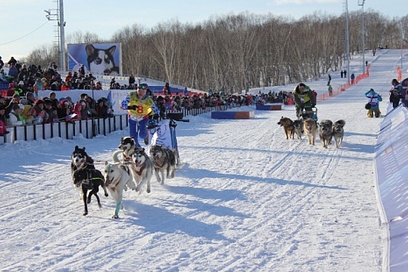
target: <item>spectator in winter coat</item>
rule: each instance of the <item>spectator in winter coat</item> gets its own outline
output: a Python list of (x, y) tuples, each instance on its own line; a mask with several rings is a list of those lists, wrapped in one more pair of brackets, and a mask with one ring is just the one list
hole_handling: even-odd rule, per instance
[(294, 101), (295, 99), (296, 116), (301, 119), (303, 110), (311, 111), (314, 106), (315, 108), (316, 102), (316, 97), (314, 93), (310, 88), (310, 87), (304, 84), (305, 83), (301, 83), (297, 85), (293, 91)]
[(166, 83), (164, 87), (163, 88), (163, 93), (166, 97), (166, 95), (171, 96), (171, 92), (170, 88), (169, 83)]
[(58, 116), (57, 109), (55, 106), (54, 108), (51, 100), (46, 98), (45, 100), (44, 98), (44, 109), (46, 113), (46, 118), (44, 121), (44, 123), (51, 123), (58, 122)]
[(374, 114), (376, 118), (380, 117), (381, 113), (379, 109), (379, 102), (383, 101), (381, 95), (377, 93), (372, 89), (371, 89), (365, 93), (365, 95), (369, 100), (368, 102), (371, 106), (370, 110), (369, 108), (368, 111), (367, 116), (370, 118), (372, 118)]
[(399, 107), (398, 106), (400, 101), (405, 95), (403, 92), (402, 86), (398, 81), (397, 79), (393, 79), (391, 83), (392, 84), (392, 88), (389, 92), (389, 102), (393, 104), (393, 108)]
[(6, 125), (8, 121), (8, 119), (5, 114), (5, 107), (4, 105), (0, 105), (0, 136), (3, 136), (8, 133), (7, 128), (6, 130)]
[(9, 116), (9, 126), (21, 126), (26, 124), (25, 120), (22, 115), (22, 112), (24, 108), (24, 105), (20, 104), (13, 104), (11, 112)]

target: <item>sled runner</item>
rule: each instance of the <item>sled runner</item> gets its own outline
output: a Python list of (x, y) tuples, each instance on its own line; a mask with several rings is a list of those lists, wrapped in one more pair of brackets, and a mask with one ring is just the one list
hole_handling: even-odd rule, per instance
[(148, 133), (146, 141), (146, 145), (159, 145), (164, 146), (168, 148), (173, 151), (176, 159), (176, 166), (179, 167), (181, 166), (180, 158), (178, 148), (176, 133), (177, 121), (186, 122), (190, 121), (187, 119), (183, 119), (183, 113), (167, 113), (167, 119), (160, 120), (150, 120), (147, 126)]
[(308, 108), (304, 108), (301, 114), (303, 120), (308, 119), (306, 118), (311, 118), (316, 121), (318, 120), (317, 113), (317, 108), (315, 107), (306, 107)]

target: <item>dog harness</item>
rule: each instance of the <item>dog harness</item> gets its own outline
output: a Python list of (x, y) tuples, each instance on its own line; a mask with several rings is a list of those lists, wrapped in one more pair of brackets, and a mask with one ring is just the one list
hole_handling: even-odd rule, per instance
[(103, 184), (104, 182), (104, 178), (99, 176), (95, 176), (93, 175), (93, 171), (89, 170), (87, 172), (87, 177), (82, 183), (84, 187), (84, 188), (89, 189), (93, 189), (94, 186), (93, 181), (97, 180), (101, 180)]

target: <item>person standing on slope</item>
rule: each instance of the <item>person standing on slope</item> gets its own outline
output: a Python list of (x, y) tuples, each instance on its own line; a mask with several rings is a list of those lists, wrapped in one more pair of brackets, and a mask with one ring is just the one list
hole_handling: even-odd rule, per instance
[(303, 83), (301, 83), (297, 85), (293, 91), (294, 100), (295, 100), (296, 115), (298, 119), (301, 119), (303, 110), (310, 112), (311, 112), (313, 107), (315, 107), (316, 103), (316, 96), (312, 90), (308, 86)]
[(374, 114), (376, 118), (380, 117), (381, 113), (379, 109), (379, 102), (383, 101), (381, 95), (375, 92), (372, 88), (364, 94), (369, 99), (368, 103), (369, 103), (371, 107), (368, 109), (367, 116), (372, 119)]
[(391, 83), (392, 84), (392, 88), (389, 92), (389, 102), (393, 104), (393, 108), (399, 107), (398, 106), (401, 99), (404, 94), (403, 93), (402, 85), (399, 83), (397, 79), (393, 79)]

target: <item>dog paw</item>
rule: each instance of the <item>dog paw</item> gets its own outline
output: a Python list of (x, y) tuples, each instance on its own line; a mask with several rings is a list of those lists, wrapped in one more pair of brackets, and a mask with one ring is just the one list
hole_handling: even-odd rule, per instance
[(89, 213), (87, 212), (85, 212), (84, 211), (83, 216), (85, 216)]

